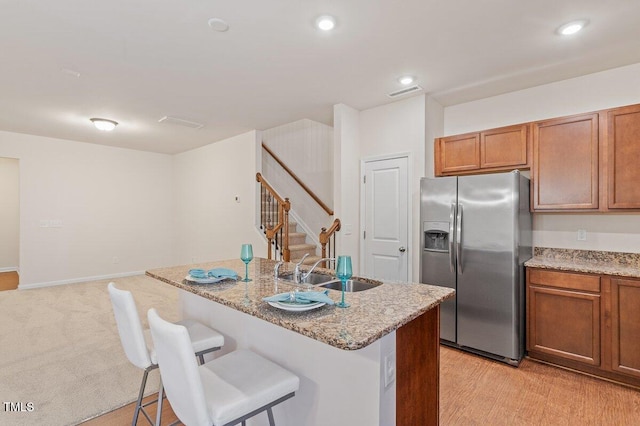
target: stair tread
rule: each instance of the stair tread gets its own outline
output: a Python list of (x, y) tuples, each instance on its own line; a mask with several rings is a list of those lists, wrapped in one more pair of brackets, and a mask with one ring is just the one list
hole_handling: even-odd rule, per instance
[(290, 245), (288, 249), (292, 251), (297, 250), (316, 249), (316, 245), (312, 244), (308, 244), (304, 243), (306, 244)]

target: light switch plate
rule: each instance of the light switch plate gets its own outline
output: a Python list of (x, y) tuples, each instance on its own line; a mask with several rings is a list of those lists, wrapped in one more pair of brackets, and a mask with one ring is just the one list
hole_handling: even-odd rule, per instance
[(384, 357), (384, 384), (385, 388), (392, 384), (396, 378), (396, 352), (394, 351)]
[(583, 229), (579, 229), (577, 235), (577, 240), (580, 241), (586, 241), (587, 239), (587, 231)]

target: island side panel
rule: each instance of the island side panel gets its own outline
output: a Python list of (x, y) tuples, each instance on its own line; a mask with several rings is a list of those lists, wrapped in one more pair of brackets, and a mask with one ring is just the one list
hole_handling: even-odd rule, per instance
[[(189, 292), (181, 290), (179, 294), (183, 317), (197, 320), (217, 329), (225, 336), (225, 344), (221, 350), (204, 356), (208, 359), (216, 358), (240, 348), (252, 350), (286, 368), (300, 378), (300, 387), (295, 397), (273, 408), (277, 426), (337, 426), (368, 425), (389, 426), (380, 419), (390, 418), (389, 414), (394, 408), (385, 396), (387, 392), (395, 393), (395, 382), (385, 389), (382, 383), (381, 340), (395, 338), (394, 332), (360, 350), (342, 350), (246, 314)], [(247, 420), (247, 426), (266, 425), (266, 414)], [(305, 316), (292, 313), (298, 316), (302, 322)]]
[(429, 425), (439, 425), (439, 343), (440, 337), (439, 332), (440, 328), (439, 323), (440, 318), (439, 305), (399, 328), (396, 333), (396, 366), (397, 370), (396, 399), (396, 426)]

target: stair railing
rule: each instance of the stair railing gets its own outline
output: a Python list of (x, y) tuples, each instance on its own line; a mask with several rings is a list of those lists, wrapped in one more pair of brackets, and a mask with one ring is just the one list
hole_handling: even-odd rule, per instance
[(334, 216), (334, 211), (323, 202), (308, 186), (304, 184), (300, 178), (272, 151), (266, 146), (263, 141), (262, 147), (300, 186), (300, 187), (312, 197), (329, 216)]
[[(336, 254), (336, 234), (341, 228), (341, 223), (337, 217), (328, 229), (323, 227), (319, 235), (319, 239), (321, 246), (321, 250), (322, 258), (335, 258)], [(328, 268), (326, 260), (321, 267)]]
[(269, 184), (260, 173), (256, 173), (256, 179), (260, 184), (260, 227), (263, 231), (268, 241), (268, 259), (273, 259), (272, 248), (273, 246), (277, 258), (280, 252), (280, 259), (287, 262), (290, 260), (289, 239), (289, 213), (291, 206), (290, 202), (288, 198), (282, 198)]
[[(274, 226), (268, 219), (265, 223), (265, 217), (269, 218), (273, 216), (269, 211), (270, 205), (267, 203), (267, 213), (261, 212), (262, 223), (261, 227), (265, 232), (269, 241), (269, 250), (268, 255), (271, 260), (271, 247), (272, 243), (269, 239), (270, 234), (276, 235), (280, 231), (279, 237), (282, 247), (282, 260), (286, 261), (290, 260), (289, 242), (288, 215), (290, 207), (290, 203), (288, 198), (282, 199), (264, 179), (258, 172), (257, 174), (257, 180), (262, 183), (261, 195), (261, 199), (272, 197), (278, 202), (279, 208), (284, 210), (278, 217), (283, 216), (286, 223), (281, 225), (277, 222)], [(341, 225), (340, 220), (336, 218), (328, 229), (323, 227), (319, 235), (319, 241), (321, 245), (322, 258), (335, 258), (336, 254), (336, 232), (340, 231)], [(334, 216), (334, 211), (329, 207), (306, 185), (301, 180), (275, 153), (266, 146), (263, 141), (262, 147), (296, 182), (303, 190), (307, 192), (316, 203), (330, 216)], [(273, 243), (278, 249), (278, 238), (276, 238)], [(325, 260), (322, 267), (327, 267), (327, 263)], [(265, 207), (265, 201), (263, 201), (261, 209)], [(284, 228), (284, 236), (281, 230), (282, 225)]]

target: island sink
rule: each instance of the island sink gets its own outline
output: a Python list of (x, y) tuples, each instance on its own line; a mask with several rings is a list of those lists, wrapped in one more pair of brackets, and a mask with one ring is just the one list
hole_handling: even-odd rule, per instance
[[(300, 282), (302, 283), (315, 285), (322, 284), (331, 282), (337, 280), (337, 278), (333, 276), (314, 272), (310, 272), (306, 278)], [(279, 276), (279, 279), (285, 280), (287, 281), (294, 282), (294, 278), (293, 273), (287, 273)]]
[[(370, 289), (378, 286), (382, 284), (381, 282), (367, 282), (356, 280), (347, 280), (345, 288), (345, 292), (358, 292)], [(341, 291), (342, 285), (340, 281), (332, 281), (325, 284), (319, 285), (321, 287)]]

